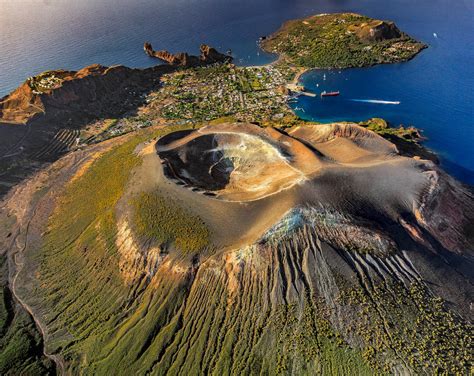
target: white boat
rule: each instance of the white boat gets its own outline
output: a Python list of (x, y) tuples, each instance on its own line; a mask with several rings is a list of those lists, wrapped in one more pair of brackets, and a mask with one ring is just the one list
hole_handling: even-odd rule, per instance
[(398, 105), (402, 102), (398, 101), (390, 101), (374, 99), (351, 99), (351, 101), (358, 102), (367, 103), (378, 104), (397, 105)]

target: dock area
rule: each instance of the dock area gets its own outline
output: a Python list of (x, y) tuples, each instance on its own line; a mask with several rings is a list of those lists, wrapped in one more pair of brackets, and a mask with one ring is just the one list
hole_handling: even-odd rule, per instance
[(303, 95), (311, 97), (315, 97), (318, 95), (315, 93), (307, 92), (304, 86), (299, 84), (297, 84), (291, 83), (286, 85), (287, 89), (291, 92), (289, 93), (294, 93), (298, 95)]

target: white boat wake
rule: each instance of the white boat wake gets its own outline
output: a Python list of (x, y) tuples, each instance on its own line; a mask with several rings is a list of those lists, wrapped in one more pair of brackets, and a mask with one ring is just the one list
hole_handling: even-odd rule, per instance
[(383, 104), (398, 105), (402, 102), (399, 101), (387, 101), (383, 100), (365, 99), (350, 99), (351, 101), (367, 103)]

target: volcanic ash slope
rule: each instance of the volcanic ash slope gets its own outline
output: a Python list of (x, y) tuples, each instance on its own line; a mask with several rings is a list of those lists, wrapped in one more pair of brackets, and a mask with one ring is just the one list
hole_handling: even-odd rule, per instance
[[(467, 372), (473, 359), (469, 350), (473, 271), (473, 235), (474, 203), (472, 193), (428, 161), (400, 156), (395, 146), (374, 133), (354, 124), (302, 125), (284, 131), (242, 123), (207, 126), (196, 130), (178, 131), (130, 149), (140, 158), (124, 182), (124, 189), (115, 202), (100, 207), (115, 209), (114, 216), (86, 220), (82, 213), (74, 213), (74, 224), (83, 226), (77, 237), (68, 237), (68, 245), (55, 243), (55, 229), (65, 225), (50, 222), (43, 246), (27, 247), (34, 273), (21, 277), (42, 290), (35, 298), (30, 290), (23, 293), (47, 326), (47, 347), (65, 358), (69, 370), (100, 374), (351, 374)], [(69, 184), (69, 189), (100, 169), (100, 159)], [(126, 171), (122, 167), (116, 171), (102, 170), (116, 180)], [(74, 200), (57, 200), (56, 215)], [(117, 163), (124, 163), (126, 143), (122, 145)], [(95, 192), (99, 198), (101, 189), (116, 192), (107, 182)], [(65, 259), (70, 266), (52, 269)], [(66, 286), (74, 275), (74, 289)]]

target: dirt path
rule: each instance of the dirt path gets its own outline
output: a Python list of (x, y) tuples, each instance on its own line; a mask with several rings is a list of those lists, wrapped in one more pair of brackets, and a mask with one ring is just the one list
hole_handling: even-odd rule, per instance
[[(14, 265), (14, 272), (11, 281), (11, 291), (15, 300), (21, 305), (23, 309), (27, 311), (32, 318), (43, 339), (43, 352), (44, 356), (52, 360), (56, 365), (56, 367), (60, 375), (65, 375), (65, 366), (64, 362), (59, 355), (52, 354), (46, 351), (46, 331), (43, 325), (35, 315), (32, 309), (20, 296), (17, 292), (17, 279), (24, 266), (23, 253), (26, 249), (28, 242), (28, 237), (30, 225), (31, 222), (35, 216), (36, 212), (36, 206), (26, 225), (25, 241), (23, 245), (18, 247), (16, 252), (10, 255)], [(15, 243), (18, 243), (18, 233), (15, 239)]]
[[(13, 297), (32, 318), (43, 339), (43, 354), (55, 363), (59, 375), (66, 375), (66, 364), (61, 355), (50, 353), (46, 350), (47, 336), (47, 327), (34, 312), (33, 308), (22, 298), (19, 289), (22, 281), (19, 276), (25, 265), (25, 254), (36, 226), (32, 226), (34, 220), (39, 220), (42, 224), (49, 216), (48, 212), (54, 205), (47, 196), (52, 192), (54, 197), (61, 190), (65, 183), (81, 175), (92, 162), (105, 152), (118, 143), (122, 142), (130, 135), (124, 135), (92, 146), (86, 150), (69, 153), (57, 161), (38, 171), (38, 173), (19, 185), (16, 190), (0, 202), (3, 209), (8, 213), (14, 213), (16, 224), (11, 228), (15, 236), (6, 246), (8, 255), (9, 283)], [(35, 195), (41, 190), (46, 188), (46, 193), (39, 198)], [(24, 239), (20, 239), (20, 229), (23, 230)]]
[[(34, 176), (20, 185), (16, 191), (2, 202), (2, 206), (6, 211), (15, 213), (16, 221), (13, 240), (7, 246), (9, 269), (9, 285), (14, 299), (32, 318), (43, 339), (43, 355), (55, 363), (58, 373), (62, 375), (66, 374), (65, 362), (60, 355), (50, 353), (46, 350), (47, 336), (47, 328), (20, 294), (21, 280), (19, 276), (25, 265), (25, 253), (30, 242), (33, 230), (32, 223), (39, 216), (47, 218), (44, 212), (44, 197), (35, 199), (35, 195), (41, 187), (46, 187), (48, 192), (52, 189), (56, 190), (72, 177), (88, 160), (96, 158), (98, 153), (108, 147), (104, 144), (87, 151), (70, 154), (40, 171)], [(20, 229), (24, 235), (20, 240)]]

